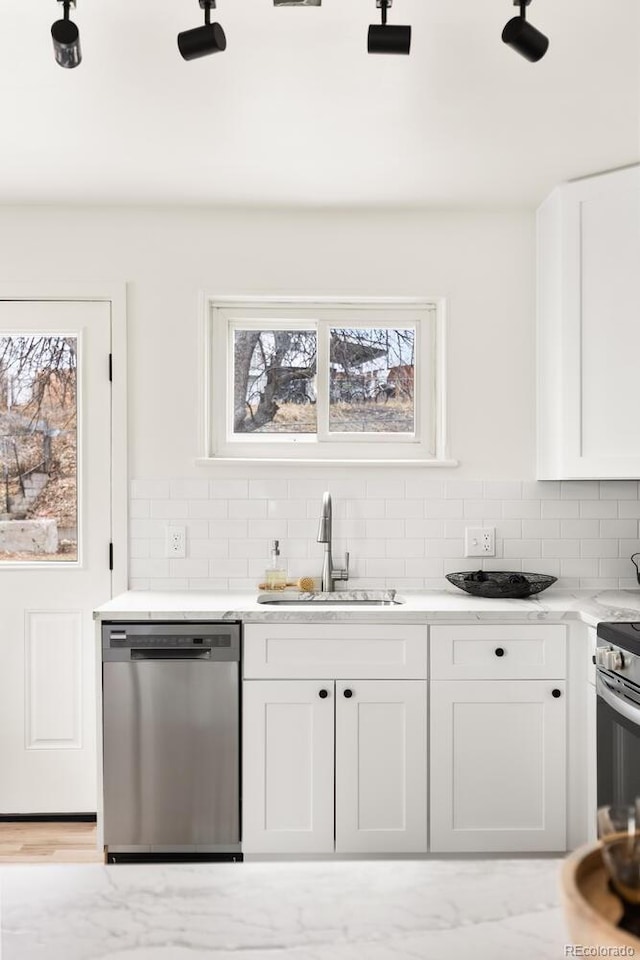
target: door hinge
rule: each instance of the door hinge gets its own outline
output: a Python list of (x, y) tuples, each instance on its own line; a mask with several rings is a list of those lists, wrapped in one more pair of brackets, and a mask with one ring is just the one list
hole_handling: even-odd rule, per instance
[(113, 542), (109, 542), (109, 570), (113, 571), (114, 567), (114, 553)]
[(112, 382), (113, 378), (113, 360), (112, 353), (109, 353), (108, 362), (109, 377), (109, 381)]

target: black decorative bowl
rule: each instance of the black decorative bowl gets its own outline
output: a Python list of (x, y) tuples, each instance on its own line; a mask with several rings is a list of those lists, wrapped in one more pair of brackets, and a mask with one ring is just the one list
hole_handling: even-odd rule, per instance
[(553, 584), (557, 578), (549, 575), (503, 571), (478, 571), (474, 572), (459, 572), (446, 575), (447, 580), (457, 587), (474, 596), (489, 598), (500, 598), (523, 599), (542, 591)]

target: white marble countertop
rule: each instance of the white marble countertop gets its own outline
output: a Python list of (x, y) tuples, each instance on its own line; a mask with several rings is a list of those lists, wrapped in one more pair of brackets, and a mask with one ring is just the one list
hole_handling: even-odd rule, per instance
[(558, 859), (469, 860), (435, 860), (128, 866), (77, 865), (13, 866), (0, 870), (2, 960), (197, 960), (201, 958), (261, 960), (511, 960), (556, 960), (565, 955), (564, 946), (570, 942), (558, 904)]
[(499, 618), (518, 620), (548, 620), (579, 619), (592, 626), (603, 620), (640, 621), (640, 590), (590, 592), (586, 591), (569, 592), (552, 588), (528, 600), (498, 600), (475, 598), (458, 591), (449, 590), (402, 593), (403, 605), (367, 608), (331, 604), (330, 608), (311, 604), (307, 606), (291, 604), (261, 605), (256, 602), (257, 593), (234, 593), (199, 591), (129, 591), (121, 594), (99, 607), (94, 613), (95, 619), (108, 620), (146, 619), (155, 620), (198, 620), (202, 619), (241, 620), (246, 622), (335, 620), (357, 622), (378, 622), (383, 618), (389, 622), (466, 621), (474, 622)]

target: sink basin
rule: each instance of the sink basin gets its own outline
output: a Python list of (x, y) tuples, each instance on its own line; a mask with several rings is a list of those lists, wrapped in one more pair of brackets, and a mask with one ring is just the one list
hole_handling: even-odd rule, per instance
[(257, 602), (261, 604), (294, 604), (298, 605), (323, 604), (372, 607), (370, 606), (386, 607), (403, 604), (404, 600), (397, 597), (395, 590), (354, 590), (350, 591), (322, 592), (303, 593), (299, 592), (263, 593), (258, 595)]

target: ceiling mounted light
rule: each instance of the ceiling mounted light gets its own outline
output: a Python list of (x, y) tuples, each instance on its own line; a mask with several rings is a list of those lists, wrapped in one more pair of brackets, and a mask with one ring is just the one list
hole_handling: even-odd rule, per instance
[(273, 0), (275, 6), (321, 6), (322, 0)]
[(514, 5), (520, 7), (520, 14), (507, 22), (502, 33), (502, 40), (531, 62), (538, 62), (547, 51), (549, 44), (549, 39), (526, 20), (526, 8), (532, 0), (514, 0)]
[(391, 26), (387, 24), (387, 11), (392, 5), (392, 0), (376, 0), (376, 8), (381, 9), (382, 25), (369, 25), (368, 38), (368, 53), (391, 54), (403, 54), (408, 55), (410, 51), (411, 35), (411, 26), (401, 25)]
[(191, 60), (226, 50), (226, 39), (224, 31), (219, 23), (211, 23), (211, 9), (216, 7), (216, 0), (199, 0), (199, 5), (204, 11), (205, 23), (201, 26), (178, 33), (177, 41), (180, 53), (185, 60)]
[(63, 5), (63, 18), (54, 22), (51, 28), (52, 37), (56, 62), (63, 68), (73, 68), (79, 65), (81, 61), (81, 53), (78, 26), (69, 19), (69, 13), (72, 5), (75, 9), (76, 4), (75, 0), (59, 0)]

